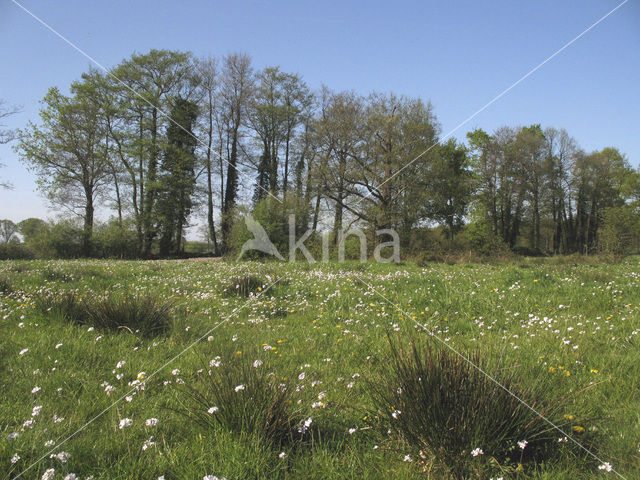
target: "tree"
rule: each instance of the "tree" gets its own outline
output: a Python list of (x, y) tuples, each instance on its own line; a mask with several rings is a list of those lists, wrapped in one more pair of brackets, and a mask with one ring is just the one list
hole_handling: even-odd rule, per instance
[[(7, 106), (4, 100), (0, 99), (0, 122), (3, 119), (15, 114), (20, 111), (20, 107), (11, 107)], [(12, 130), (4, 129), (3, 130), (4, 124), (0, 123), (0, 144), (6, 144), (15, 139), (16, 137), (16, 131)], [(0, 180), (0, 188), (8, 189), (12, 188), (11, 184), (7, 182)], [(1, 162), (0, 164), (0, 168), (4, 166)]]
[(17, 227), (15, 223), (7, 219), (3, 219), (5, 220), (0, 220), (0, 243), (6, 244), (10, 242), (15, 238), (15, 234), (17, 231)]
[(430, 166), (427, 186), (426, 213), (428, 217), (446, 226), (448, 239), (451, 245), (455, 234), (462, 227), (474, 189), (474, 179), (469, 168), (466, 148), (462, 144), (458, 144), (455, 139), (451, 139), (439, 146), (438, 151), (439, 155), (434, 160)]
[(115, 76), (122, 81), (113, 85), (120, 100), (119, 110), (126, 116), (126, 131), (115, 135), (127, 142), (123, 147), (122, 159), (132, 181), (136, 185), (133, 189), (137, 196), (134, 206), (136, 213), (139, 233), (141, 238), (141, 255), (150, 256), (153, 241), (156, 237), (157, 213), (156, 204), (159, 186), (158, 171), (161, 153), (164, 147), (162, 132), (166, 124), (171, 122), (167, 114), (171, 109), (173, 99), (178, 98), (190, 99), (195, 93), (197, 86), (197, 76), (193, 67), (191, 53), (153, 49), (146, 54), (135, 54), (129, 59), (121, 63), (115, 70)]
[(21, 134), (18, 147), (22, 160), (38, 177), (39, 188), (52, 204), (64, 207), (83, 219), (82, 255), (91, 255), (91, 242), (94, 220), (95, 203), (102, 191), (109, 176), (109, 167), (104, 146), (105, 133), (99, 118), (100, 114), (98, 107), (87, 99), (79, 89), (72, 87), (72, 96), (68, 97), (61, 94), (57, 88), (51, 88), (43, 100), (44, 107), (40, 112), (43, 125), (37, 126), (31, 122)]
[(47, 222), (38, 218), (28, 218), (18, 223), (17, 226), (18, 232), (22, 235), (24, 242), (28, 244), (39, 238), (41, 238), (49, 233), (50, 228)]
[[(208, 245), (212, 245), (214, 254), (218, 256), (219, 250), (214, 219), (214, 189), (213, 180), (214, 174), (213, 157), (216, 153), (214, 147), (214, 143), (216, 135), (214, 128), (214, 123), (217, 119), (217, 112), (219, 100), (218, 93), (218, 84), (219, 84), (216, 59), (213, 57), (209, 57), (198, 60), (196, 64), (201, 81), (200, 85), (202, 92), (202, 99), (204, 115), (204, 136), (206, 144), (204, 163), (206, 178), (207, 224), (208, 231), (206, 236)], [(218, 153), (221, 161), (222, 154)], [(221, 170), (219, 175), (223, 176)]]
[(253, 91), (253, 74), (250, 57), (244, 54), (234, 54), (225, 56), (222, 73), (222, 104), (223, 114), (226, 119), (225, 143), (227, 147), (227, 162), (226, 183), (222, 208), (222, 217), (221, 230), (223, 238), (223, 252), (226, 251), (226, 242), (232, 226), (232, 212), (237, 202), (239, 175), (239, 158), (241, 129), (245, 125), (248, 103)]
[(195, 175), (196, 159), (195, 155), (196, 141), (193, 130), (198, 114), (198, 106), (193, 102), (179, 98), (175, 100), (171, 115), (175, 122), (168, 125), (166, 134), (167, 140), (162, 159), (158, 205), (158, 211), (159, 229), (161, 233), (160, 244), (160, 254), (164, 256), (171, 254), (180, 254), (183, 247), (181, 241), (193, 203), (193, 196), (196, 182)]

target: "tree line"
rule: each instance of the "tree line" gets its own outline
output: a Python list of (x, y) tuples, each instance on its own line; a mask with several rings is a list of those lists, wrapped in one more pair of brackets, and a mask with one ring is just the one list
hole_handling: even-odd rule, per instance
[(185, 229), (199, 216), (205, 225), (204, 233), (213, 254), (227, 254), (238, 248), (243, 213), (250, 212), (277, 237), (289, 213), (295, 213), (298, 231), (331, 230), (334, 244), (342, 232), (355, 224), (371, 232), (393, 227), (407, 248), (425, 249), (434, 238), (444, 248), (471, 248), (488, 253), (502, 249), (541, 253), (586, 253), (630, 235), (624, 247), (637, 246), (640, 175), (616, 147), (585, 153), (565, 130), (538, 126), (504, 127), (490, 133), (477, 129), (468, 133), (465, 142), (443, 138), (431, 102), (388, 93), (362, 95), (353, 91), (311, 90), (299, 74), (283, 72), (278, 66), (256, 70), (247, 54), (197, 58), (187, 52), (153, 50), (125, 59), (106, 74), (92, 68), (71, 85), (67, 95), (52, 87), (42, 101), (41, 119), (18, 132), (16, 150), (24, 163), (37, 174), (39, 188), (51, 203), (82, 219), (79, 255), (96, 255), (95, 207), (112, 211), (112, 238), (125, 240), (138, 257), (181, 255), (185, 249)]

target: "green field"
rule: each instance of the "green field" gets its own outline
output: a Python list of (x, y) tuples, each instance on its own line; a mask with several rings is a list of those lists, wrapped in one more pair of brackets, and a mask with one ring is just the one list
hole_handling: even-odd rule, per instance
[[(495, 460), (487, 444), (474, 445), (484, 452), (476, 457), (464, 451), (468, 478), (579, 479), (619, 476), (600, 467), (603, 460), (624, 478), (640, 478), (640, 321), (640, 266), (634, 257), (621, 264), (577, 263), (526, 260), (508, 264), (301, 264), (201, 262), (36, 261), (0, 262), (0, 478), (12, 479), (43, 457), (20, 478), (40, 480), (48, 469), (55, 469), (55, 478), (140, 479), (201, 479), (207, 475), (230, 479), (399, 479), (450, 478), (437, 448), (417, 452), (414, 444), (389, 426), (387, 417), (377, 414), (375, 397), (392, 377), (390, 340), (404, 347), (411, 341), (445, 351), (441, 341), (462, 353), (481, 360), (490, 375), (501, 378), (509, 371), (516, 389), (535, 386), (535, 407), (555, 409), (553, 422), (601, 460), (596, 460), (569, 441), (559, 441), (538, 457), (514, 453), (508, 462)], [(136, 332), (134, 328), (94, 327), (55, 302), (67, 298), (70, 291), (78, 305), (93, 306), (109, 298), (123, 304), (141, 296), (170, 309), (165, 330)], [(249, 427), (249, 417), (263, 408), (258, 398), (245, 399), (253, 386), (267, 383), (286, 385), (286, 403), (294, 437), (278, 443)], [(207, 390), (208, 369), (237, 385), (232, 393)], [(235, 409), (226, 424), (206, 419)], [(207, 400), (217, 398), (219, 412), (206, 413)], [(564, 436), (553, 429), (549, 434), (562, 440)], [(76, 432), (64, 445), (50, 450)], [(201, 405), (194, 399), (209, 395)], [(482, 419), (469, 417), (469, 426)]]

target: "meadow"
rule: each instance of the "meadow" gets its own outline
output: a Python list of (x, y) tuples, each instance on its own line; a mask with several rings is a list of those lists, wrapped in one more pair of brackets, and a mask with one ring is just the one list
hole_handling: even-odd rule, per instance
[[(0, 263), (0, 479), (51, 479), (433, 479), (462, 478), (545, 479), (640, 478), (640, 263), (633, 257), (621, 262), (530, 260), (491, 264), (336, 264), (164, 261), (8, 261)], [(544, 422), (491, 382), (490, 375), (559, 428)], [(479, 365), (488, 376), (478, 372), (455, 352)]]

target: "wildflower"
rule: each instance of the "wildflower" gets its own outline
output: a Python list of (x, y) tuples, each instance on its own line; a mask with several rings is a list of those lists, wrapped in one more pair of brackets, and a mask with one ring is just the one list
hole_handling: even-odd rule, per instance
[(53, 478), (55, 474), (55, 470), (54, 468), (50, 468), (45, 471), (41, 478), (41, 480), (49, 480)]
[(73, 473), (69, 473), (69, 474), (65, 476), (63, 480), (77, 480), (78, 477)]
[(403, 461), (406, 462), (411, 462), (413, 461), (410, 455), (406, 454), (408, 455), (405, 455)]
[(49, 440), (44, 443), (45, 448), (46, 447), (50, 447), (54, 445), (56, 443), (52, 440)]
[(241, 391), (245, 389), (245, 386), (243, 385), (239, 385), (234, 388), (235, 392), (237, 392)]
[(579, 426), (574, 426), (573, 429), (575, 432), (580, 433), (584, 432), (586, 430), (583, 427)]
[(312, 419), (310, 416), (308, 419), (304, 421), (302, 425), (298, 427), (298, 432), (301, 434), (305, 434), (308, 430), (310, 426), (312, 423)]
[(148, 426), (156, 426), (158, 422), (158, 419), (156, 418), (150, 418), (146, 420), (145, 425)]
[(286, 452), (282, 451), (284, 452), (280, 452), (278, 456), (279, 456), (279, 458), (283, 459), (287, 457), (287, 456)]
[(32, 395), (33, 394), (34, 394), (40, 391), (41, 389), (40, 387), (36, 386), (31, 390)]
[(526, 446), (529, 443), (525, 440), (521, 441), (516, 442), (521, 450), (524, 450)]
[(19, 433), (15, 432), (11, 433), (7, 436), (8, 441), (19, 437)]
[(210, 408), (206, 411), (210, 414), (216, 413), (220, 409), (216, 406), (214, 406)]
[(30, 350), (27, 348), (23, 349), (19, 352), (20, 357), (21, 356), (28, 352)]
[(263, 363), (263, 361), (261, 360), (255, 360), (253, 363), (253, 367), (256, 368), (260, 367)]
[(155, 443), (153, 440), (153, 436), (152, 435), (149, 439), (144, 442), (142, 446), (142, 450), (145, 451), (152, 446), (156, 444)]
[(172, 370), (171, 374), (175, 376), (180, 374), (180, 370), (179, 369), (175, 369), (173, 370)]
[(351, 435), (357, 431), (357, 428), (349, 428), (348, 431), (350, 435), (351, 433)]
[(124, 429), (124, 428), (132, 425), (133, 423), (132, 419), (128, 418), (123, 418), (119, 423), (119, 429)]
[(609, 462), (606, 462), (604, 463), (598, 467), (601, 470), (603, 470), (607, 472), (611, 472), (612, 471), (612, 467)]
[(11, 464), (13, 464), (17, 463), (20, 459), (21, 458), (16, 452), (11, 459)]
[(34, 406), (32, 410), (32, 417), (38, 416), (42, 408), (42, 406)]
[(118, 362), (116, 366), (116, 369), (120, 369), (124, 366), (126, 362), (123, 360), (122, 360)]
[(62, 451), (64, 452), (60, 452), (57, 454), (52, 454), (51, 453), (50, 458), (56, 459), (62, 463), (66, 463), (69, 458), (70, 458), (70, 454), (67, 452)]
[(303, 371), (302, 373), (299, 374), (298, 377), (299, 380), (304, 380), (306, 375)]
[(392, 417), (393, 419), (397, 419), (401, 413), (402, 412), (398, 410), (394, 410), (392, 413)]
[(478, 448), (477, 448), (473, 450), (472, 449), (471, 454), (474, 458), (475, 457), (479, 455), (483, 455), (484, 453), (482, 449)]

